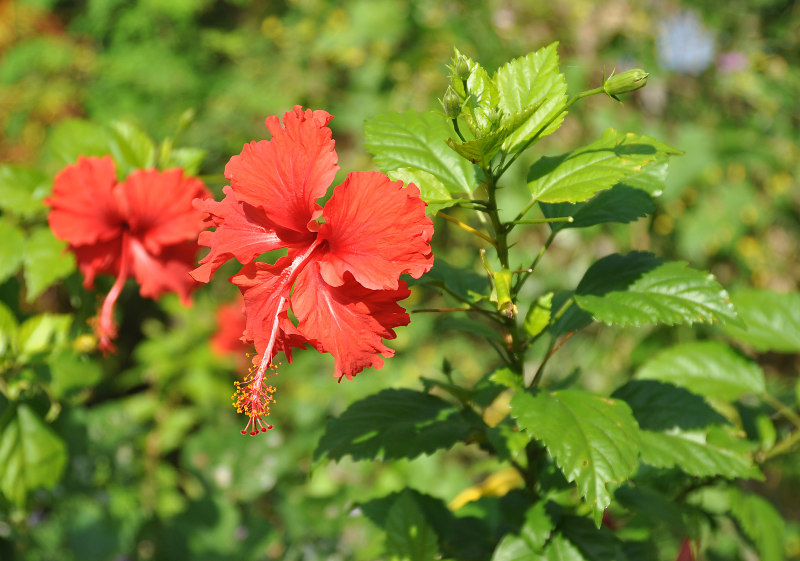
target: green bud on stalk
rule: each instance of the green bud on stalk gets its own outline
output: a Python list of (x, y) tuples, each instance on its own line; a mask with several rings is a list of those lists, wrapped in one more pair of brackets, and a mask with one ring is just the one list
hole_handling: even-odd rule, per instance
[(471, 69), (467, 58), (459, 54), (457, 58), (455, 67), (456, 73), (460, 80), (464, 81), (468, 80), (471, 73)]
[(613, 70), (611, 74), (606, 80), (604, 76), (603, 89), (606, 94), (620, 102), (618, 95), (635, 91), (645, 86), (649, 75), (650, 74), (641, 69), (630, 69), (616, 76)]
[(441, 101), (446, 116), (451, 119), (455, 119), (460, 115), (462, 106), (460, 97), (450, 85), (448, 87)]

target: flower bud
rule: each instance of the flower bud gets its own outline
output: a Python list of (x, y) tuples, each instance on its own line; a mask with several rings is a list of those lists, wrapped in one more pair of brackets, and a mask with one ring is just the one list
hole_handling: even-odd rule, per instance
[(461, 112), (461, 100), (459, 96), (451, 86), (448, 87), (441, 101), (444, 109), (445, 114), (448, 118), (453, 119), (457, 118)]
[(456, 61), (455, 69), (456, 73), (460, 80), (464, 81), (468, 80), (471, 73), (471, 70), (468, 59), (462, 55), (459, 55)]
[(645, 86), (649, 75), (650, 74), (641, 69), (630, 69), (618, 75), (611, 74), (608, 79), (604, 80), (603, 89), (607, 95), (618, 100), (617, 95), (635, 91)]

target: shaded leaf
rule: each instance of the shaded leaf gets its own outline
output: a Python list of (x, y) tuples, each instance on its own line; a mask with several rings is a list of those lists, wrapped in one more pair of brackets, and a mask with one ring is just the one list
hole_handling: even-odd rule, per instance
[(750, 289), (733, 293), (731, 297), (744, 326), (732, 325), (723, 326), (725, 333), (739, 342), (746, 343), (761, 352), (771, 351), (789, 353), (800, 353), (800, 293), (779, 293), (771, 291)]
[(541, 158), (531, 166), (528, 175), (528, 186), (534, 199), (545, 203), (569, 202), (574, 203), (584, 201), (599, 191), (610, 188), (625, 178), (641, 171), (644, 166), (668, 154), (677, 154), (677, 151), (651, 138), (630, 133), (621, 133), (609, 128), (598, 140), (575, 151), (557, 156)]
[(635, 377), (641, 380), (659, 380), (689, 389), (693, 392), (711, 398), (726, 400), (735, 400), (747, 393), (760, 394), (765, 391), (764, 373), (759, 366), (738, 354), (726, 344), (715, 341), (700, 341), (686, 343), (663, 350), (636, 371)]
[(45, 290), (54, 283), (72, 273), (75, 269), (75, 261), (73, 255), (65, 251), (68, 244), (55, 238), (49, 228), (42, 227), (32, 231), (25, 243), (23, 260), (24, 264), (24, 277), (27, 290), (27, 301), (32, 302)]
[(664, 468), (678, 467), (689, 475), (699, 477), (722, 476), (728, 478), (761, 478), (760, 472), (754, 465), (748, 452), (740, 449), (735, 439), (719, 427), (705, 431), (681, 431), (657, 432), (646, 430), (641, 431), (641, 447), (642, 461), (655, 467)]
[(685, 262), (666, 262), (647, 252), (632, 252), (626, 255), (613, 254), (599, 260), (590, 267), (577, 287), (575, 298), (579, 306), (590, 313), (598, 320), (608, 324), (625, 325), (637, 325), (663, 323), (668, 325), (683, 324), (738, 321), (727, 293), (712, 275), (688, 268)]
[(364, 132), (366, 148), (373, 156), (376, 163), (385, 172), (402, 168), (412, 168), (426, 172), (438, 179), (450, 193), (471, 193), (474, 187), (474, 174), (472, 165), (454, 152), (447, 146), (446, 141), (452, 134), (445, 118), (440, 114), (434, 112), (420, 113), (409, 111), (402, 114), (386, 114), (378, 116), (366, 123)]
[(387, 550), (391, 558), (413, 561), (428, 561), (435, 558), (438, 551), (437, 535), (428, 523), (413, 497), (407, 493), (401, 493), (387, 514), (385, 525)]
[(576, 546), (583, 556), (589, 561), (627, 561), (627, 557), (623, 550), (622, 543), (609, 528), (602, 526), (596, 529), (587, 518), (569, 515), (562, 518), (559, 522), (559, 526), (563, 534), (572, 545)]
[(467, 302), (479, 302), (489, 291), (489, 283), (486, 275), (481, 275), (470, 269), (459, 268), (450, 264), (443, 258), (437, 257), (430, 271), (419, 280), (414, 282), (426, 284), (444, 289), (460, 300)]
[(66, 444), (27, 404), (22, 403), (8, 408), (0, 421), (0, 491), (12, 502), (21, 507), (28, 492), (42, 487), (52, 488), (60, 479), (67, 461)]
[(64, 348), (54, 352), (48, 360), (51, 376), (50, 390), (55, 398), (63, 399), (81, 389), (92, 386), (102, 379), (102, 370), (97, 362), (90, 360), (86, 355), (79, 355), (69, 348)]
[[(505, 119), (513, 119), (515, 115), (525, 112), (535, 106), (535, 112), (503, 142), (502, 148), (510, 153), (538, 134), (541, 138), (552, 133), (559, 128), (563, 120), (566, 101), (566, 81), (563, 75), (559, 72), (558, 63), (557, 43), (553, 43), (527, 55), (513, 60), (498, 69), (493, 79), (499, 95), (499, 107), (502, 111)], [(546, 124), (553, 118), (553, 123)]]
[(17, 337), (20, 358), (21, 362), (27, 357), (31, 355), (50, 351), (54, 346), (65, 342), (72, 322), (72, 316), (67, 314), (49, 314), (45, 313), (26, 319), (19, 327)]
[(624, 400), (631, 408), (640, 428), (659, 431), (672, 429), (676, 427), (685, 430), (704, 428), (712, 424), (724, 424), (727, 420), (711, 407), (704, 398), (681, 387), (656, 380), (631, 380), (613, 393), (611, 397)]
[(610, 189), (599, 193), (586, 202), (574, 203), (540, 203), (540, 207), (544, 216), (548, 218), (573, 217), (573, 222), (553, 222), (549, 224), (553, 231), (571, 228), (582, 228), (610, 222), (629, 223), (647, 215), (656, 208), (651, 196), (641, 190), (620, 183)]
[(421, 454), (429, 454), (438, 449), (450, 448), (467, 434), (470, 428), (457, 409), (440, 398), (408, 389), (387, 389), (356, 402), (337, 418), (329, 420), (315, 452), (315, 460), (326, 458), (337, 460), (349, 454), (354, 459), (379, 459), (413, 458)]
[(604, 509), (612, 502), (608, 484), (620, 484), (631, 476), (637, 465), (639, 446), (639, 428), (626, 402), (611, 399), (576, 390), (564, 390), (553, 392), (539, 392), (534, 395), (523, 392), (517, 393), (511, 401), (511, 415), (516, 418), (519, 426), (545, 445), (568, 481), (575, 482), (581, 495), (594, 510), (595, 523), (599, 526)]

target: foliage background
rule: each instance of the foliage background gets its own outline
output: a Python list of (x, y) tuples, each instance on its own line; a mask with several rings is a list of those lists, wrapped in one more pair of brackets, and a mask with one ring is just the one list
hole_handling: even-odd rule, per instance
[[(574, 283), (594, 258), (614, 250), (649, 249), (712, 271), (727, 288), (764, 287), (784, 292), (798, 290), (800, 140), (800, 9), (797, 2), (732, 0), (721, 11), (715, 2), (565, 0), (552, 6), (530, 1), (297, 0), (286, 2), (235, 0), (4, 1), (0, 3), (0, 228), (18, 227), (25, 239), (10, 237), (0, 267), (0, 298), (21, 324), (26, 318), (79, 311), (74, 324), (47, 320), (49, 334), (40, 349), (49, 393), (33, 396), (32, 404), (66, 443), (64, 474), (55, 487), (31, 494), (24, 505), (0, 502), (0, 556), (4, 559), (374, 559), (383, 551), (383, 534), (362, 515), (357, 503), (409, 486), (448, 501), (499, 467), (475, 448), (460, 446), (446, 453), (390, 462), (312, 463), (312, 453), (327, 420), (358, 398), (388, 387), (419, 386), (419, 376), (437, 377), (446, 358), (462, 381), (476, 380), (491, 366), (470, 340), (442, 329), (433, 316), (418, 313), (393, 343), (399, 353), (381, 371), (366, 371), (351, 383), (335, 384), (330, 357), (298, 352), (294, 365), (282, 368), (273, 431), (258, 439), (237, 437), (241, 422), (229, 404), (232, 382), (242, 371), (240, 357), (215, 355), (207, 342), (216, 329), (215, 308), (235, 295), (223, 281), (197, 292), (193, 308), (184, 308), (173, 298), (144, 302), (130, 285), (120, 301), (125, 313), (118, 354), (94, 366), (79, 339), (104, 287), (78, 298), (80, 278), (53, 250), (40, 259), (42, 208), (20, 209), (9, 197), (18, 178), (8, 169), (34, 168), (43, 172), (38, 200), (47, 192), (47, 181), (63, 164), (59, 152), (82, 118), (101, 125), (128, 120), (157, 140), (174, 134), (189, 108), (195, 113), (178, 143), (206, 150), (200, 173), (219, 196), (224, 164), (246, 141), (265, 137), (264, 118), (298, 104), (330, 111), (342, 170), (375, 169), (361, 142), (363, 121), (385, 111), (434, 108), (446, 85), (445, 67), (455, 46), (490, 69), (557, 39), (570, 93), (599, 85), (604, 71), (640, 66), (651, 72), (647, 87), (621, 105), (597, 98), (575, 107), (565, 127), (540, 145), (552, 152), (597, 137), (608, 125), (658, 137), (687, 152), (671, 164), (667, 188), (652, 219), (622, 230), (608, 225), (591, 234), (565, 232), (541, 266), (543, 286), (565, 275)], [(613, 388), (660, 344), (686, 336), (680, 329), (642, 331), (591, 328), (570, 340), (571, 352), (558, 354), (550, 368), (565, 375), (577, 368), (593, 391)], [(765, 482), (753, 485), (790, 520), (790, 554), (800, 558), (800, 465), (788, 461), (770, 465)], [(758, 355), (777, 393), (794, 391), (800, 362), (797, 355)], [(475, 260), (472, 240), (437, 223), (435, 246), (463, 265)], [(436, 295), (418, 288), (406, 304), (411, 310), (436, 302)], [(692, 13), (696, 28), (684, 35), (670, 22)]]

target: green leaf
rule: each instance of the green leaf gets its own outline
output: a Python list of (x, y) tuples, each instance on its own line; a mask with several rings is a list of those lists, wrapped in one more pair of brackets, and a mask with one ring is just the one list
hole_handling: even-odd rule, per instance
[(754, 465), (749, 453), (742, 450), (736, 439), (719, 427), (703, 431), (681, 431), (657, 432), (646, 430), (641, 430), (641, 457), (643, 462), (655, 467), (664, 468), (678, 467), (689, 475), (700, 477), (722, 476), (728, 478), (762, 478), (760, 472)]
[(568, 515), (560, 518), (559, 525), (564, 535), (572, 545), (576, 546), (581, 553), (588, 561), (627, 561), (621, 542), (610, 529), (604, 526), (597, 528), (586, 518), (572, 515)]
[(443, 289), (461, 301), (475, 303), (484, 298), (489, 291), (489, 284), (486, 275), (481, 275), (472, 270), (460, 268), (450, 264), (443, 258), (436, 257), (433, 268), (417, 282)]
[(771, 291), (750, 289), (733, 293), (731, 297), (744, 326), (728, 325), (724, 327), (725, 333), (737, 341), (748, 344), (761, 352), (772, 352), (795, 353), (800, 352), (800, 293), (779, 293)]
[(785, 529), (786, 525), (780, 514), (770, 502), (757, 495), (744, 493), (737, 487), (729, 488), (730, 496), (730, 514), (737, 522), (747, 537), (755, 544), (760, 557), (760, 561), (784, 561)]
[(658, 380), (689, 389), (693, 392), (707, 397), (729, 401), (735, 400), (748, 393), (761, 394), (765, 391), (765, 381), (763, 372), (759, 366), (738, 354), (726, 344), (715, 341), (701, 341), (686, 343), (663, 350), (636, 371), (635, 377), (641, 380)]
[(33, 230), (29, 238), (25, 242), (23, 259), (24, 265), (24, 276), (27, 292), (27, 301), (32, 302), (46, 289), (57, 281), (71, 274), (75, 269), (75, 260), (71, 253), (66, 252), (67, 243), (55, 238), (49, 228), (42, 227)]
[(110, 149), (109, 143), (110, 139), (108, 131), (103, 126), (84, 120), (73, 119), (60, 122), (50, 131), (45, 147), (46, 153), (56, 167), (60, 168), (76, 162), (79, 156), (102, 156), (108, 154)]
[(448, 192), (470, 194), (474, 188), (474, 174), (472, 165), (452, 151), (445, 142), (452, 134), (445, 118), (440, 114), (434, 112), (420, 113), (409, 111), (402, 114), (390, 114), (380, 115), (367, 122), (365, 128), (365, 146), (372, 155), (380, 168), (385, 172), (402, 168), (412, 168), (426, 172), (438, 179)]
[(390, 170), (387, 174), (392, 180), (398, 180), (402, 181), (407, 185), (413, 182), (420, 190), (420, 198), (427, 203), (426, 211), (426, 215), (433, 217), (439, 211), (443, 209), (457, 204), (458, 201), (453, 198), (443, 184), (436, 177), (429, 173), (421, 170), (410, 168), (399, 168), (394, 170)]
[(453, 71), (450, 76), (451, 86), (465, 103), (462, 109), (462, 114), (473, 133), (477, 135), (480, 131), (487, 130), (492, 126), (487, 114), (498, 104), (498, 92), (495, 84), (486, 71), (480, 64), (465, 56), (455, 49), (455, 57), (464, 57), (471, 71), (467, 81), (468, 96), (465, 90), (462, 80)]
[(555, 392), (517, 393), (511, 401), (511, 415), (516, 418), (519, 426), (545, 445), (568, 481), (576, 483), (580, 494), (594, 510), (595, 525), (600, 525), (603, 511), (612, 501), (607, 485), (621, 483), (631, 476), (638, 464), (639, 440), (639, 429), (630, 409), (625, 402), (595, 395), (577, 390), (564, 390)]
[[(0, 359), (4, 359), (16, 354), (17, 344), (17, 336), (18, 326), (16, 318), (13, 312), (4, 303), (0, 301)], [(2, 367), (2, 362), (0, 362), (0, 367)]]
[(523, 111), (516, 113), (509, 118), (501, 118), (498, 129), (491, 132), (492, 125), (482, 111), (478, 110), (475, 111), (476, 120), (481, 123), (478, 127), (471, 127), (478, 138), (462, 142), (458, 142), (451, 138), (447, 138), (447, 144), (460, 155), (473, 163), (486, 167), (492, 159), (501, 149), (505, 140), (527, 121), (530, 116), (534, 113), (537, 107), (530, 107)]
[(631, 408), (640, 428), (659, 431), (672, 429), (676, 427), (684, 430), (701, 429), (713, 424), (724, 424), (727, 420), (711, 407), (704, 398), (676, 385), (655, 380), (631, 380), (613, 393), (611, 397), (624, 400)]
[(526, 332), (530, 337), (534, 337), (543, 331), (550, 321), (553, 296), (552, 291), (539, 297), (531, 306), (525, 317), (523, 326)]
[(339, 418), (330, 419), (315, 451), (315, 460), (326, 458), (337, 460), (349, 454), (354, 459), (380, 459), (413, 458), (421, 454), (432, 454), (435, 450), (450, 448), (466, 436), (470, 427), (455, 407), (440, 398), (408, 389), (388, 389), (353, 403)]
[(24, 233), (15, 225), (4, 221), (0, 221), (0, 240), (2, 240), (2, 244), (0, 244), (0, 284), (10, 277), (16, 274), (23, 260)]
[[(87, 356), (77, 354), (70, 348), (64, 348), (56, 351), (48, 360), (52, 380), (51, 381), (50, 390), (56, 399), (63, 399), (78, 391), (96, 384), (102, 377), (102, 370), (97, 362), (90, 360)], [(185, 411), (185, 409), (178, 410)]]
[(438, 552), (438, 542), (436, 533), (428, 523), (413, 497), (408, 493), (401, 493), (390, 510), (386, 519), (386, 546), (391, 559), (414, 561), (429, 561), (435, 558)]
[(622, 185), (643, 191), (647, 193), (654, 198), (660, 197), (663, 193), (665, 186), (669, 164), (669, 158), (665, 156), (652, 163), (649, 164), (639, 172), (627, 177), (617, 185)]
[(45, 214), (46, 208), (41, 200), (50, 192), (52, 183), (48, 176), (37, 170), (5, 165), (1, 165), (0, 170), (0, 209), (11, 214), (26, 218)]
[[(574, 543), (561, 534), (556, 534), (548, 544), (544, 554), (547, 561), (595, 561), (590, 558), (584, 556)], [(614, 558), (608, 561), (615, 561)]]
[(169, 157), (167, 161), (166, 168), (172, 168), (177, 167), (183, 169), (186, 174), (194, 176), (198, 174), (201, 166), (207, 155), (207, 151), (199, 148), (184, 147), (171, 150)]
[(516, 307), (513, 302), (511, 296), (511, 288), (513, 273), (508, 269), (504, 269), (492, 273), (492, 278), (494, 287), (492, 301), (496, 301), (498, 310), (504, 312), (507, 317), (513, 317), (517, 312)]
[(638, 325), (662, 323), (666, 325), (738, 321), (727, 293), (710, 274), (688, 268), (685, 262), (666, 262), (647, 252), (633, 252), (626, 255), (614, 254), (601, 259), (591, 266), (577, 287), (575, 298), (579, 306), (593, 315), (595, 319), (608, 324), (625, 325)]
[(29, 356), (50, 351), (52, 347), (65, 342), (72, 322), (72, 316), (68, 314), (51, 314), (45, 313), (27, 319), (19, 326), (17, 338), (20, 360), (24, 362)]
[(536, 135), (542, 137), (552, 133), (559, 128), (564, 117), (564, 108), (567, 100), (565, 79), (558, 69), (557, 43), (553, 43), (525, 56), (511, 61), (498, 69), (493, 79), (499, 95), (499, 108), (503, 111), (504, 119), (513, 119), (515, 115), (525, 112), (535, 106), (535, 112), (503, 142), (503, 149), (511, 153)]
[(628, 223), (650, 214), (656, 208), (651, 196), (641, 190), (620, 183), (610, 189), (599, 193), (586, 202), (576, 203), (539, 203), (540, 208), (545, 218), (573, 217), (573, 222), (553, 222), (549, 224), (553, 231), (571, 228), (583, 228), (609, 222)]
[(572, 152), (553, 157), (543, 157), (531, 166), (528, 175), (528, 186), (534, 199), (546, 203), (570, 202), (572, 203), (584, 201), (599, 191), (608, 189), (627, 177), (641, 171), (644, 166), (668, 154), (677, 154), (677, 151), (651, 138), (630, 133), (621, 133), (609, 128), (599, 140)]
[(26, 403), (8, 407), (0, 422), (0, 491), (12, 502), (19, 506), (23, 505), (28, 492), (41, 487), (52, 488), (60, 479), (66, 464), (67, 456), (65, 443)]
[[(552, 335), (556, 336), (579, 330), (589, 325), (593, 322), (592, 316), (588, 313), (584, 311), (571, 300), (574, 295), (573, 291), (559, 291), (554, 294), (551, 311), (551, 321), (553, 321), (548, 330)], [(568, 306), (561, 316), (555, 319), (555, 316), (561, 311), (564, 306)]]
[(124, 178), (134, 170), (152, 168), (155, 164), (155, 146), (152, 140), (146, 134), (131, 123), (123, 122), (116, 122), (111, 125), (111, 133), (110, 150), (118, 167), (117, 172), (119, 177)]

